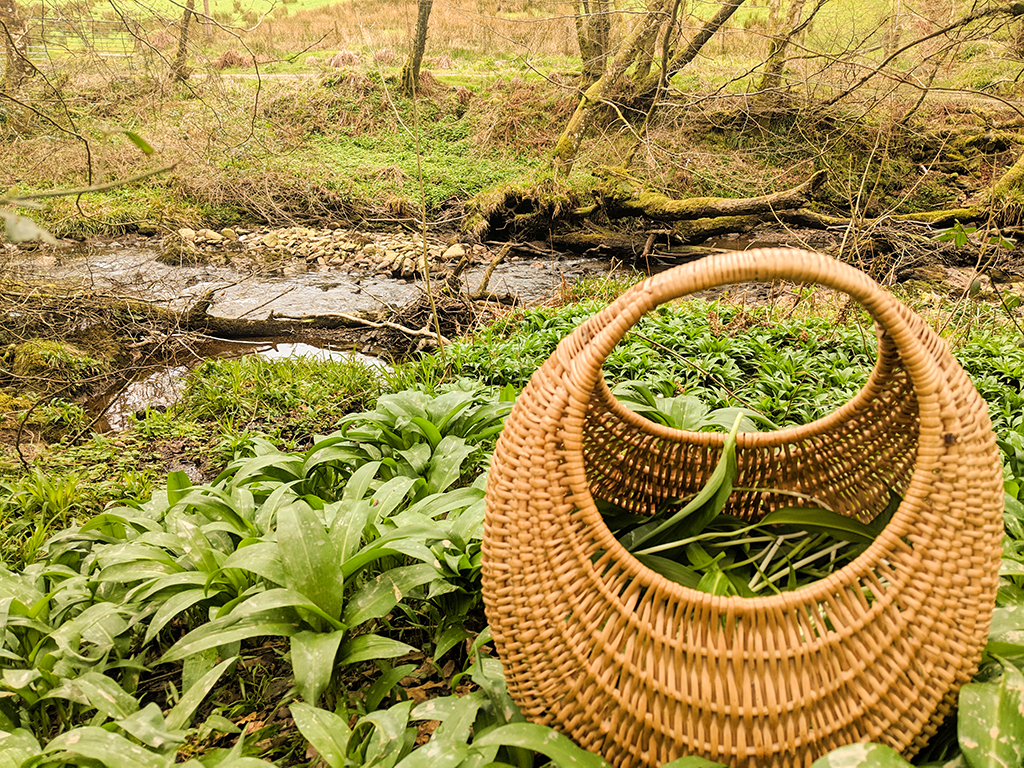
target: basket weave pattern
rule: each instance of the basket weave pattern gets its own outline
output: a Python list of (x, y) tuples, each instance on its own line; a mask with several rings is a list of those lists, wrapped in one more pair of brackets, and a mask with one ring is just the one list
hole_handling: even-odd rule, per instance
[[(808, 251), (770, 249), (710, 257), (666, 272), (635, 286), (564, 339), (521, 394), (497, 445), (488, 484), (483, 579), (485, 607), (512, 696), (530, 720), (555, 726), (619, 767), (656, 766), (691, 753), (737, 766), (805, 766), (832, 748), (858, 741), (881, 741), (909, 755), (920, 749), (955, 703), (957, 689), (973, 675), (988, 633), (997, 585), (1003, 531), (1001, 469), (986, 406), (943, 342), (921, 319), (854, 268)], [(657, 305), (701, 289), (747, 280), (820, 283), (847, 292), (873, 315), (879, 338), (878, 360), (863, 391), (833, 414), (805, 426), (737, 436), (738, 487), (771, 490), (734, 493), (726, 512), (752, 521), (794, 501), (779, 490), (812, 495), (836, 511), (868, 523), (887, 505), (891, 488), (904, 498), (888, 526), (858, 559), (829, 577), (792, 592), (759, 598), (718, 597), (685, 588), (640, 565), (612, 536), (594, 503), (595, 496), (648, 515), (663, 501), (692, 494), (706, 483), (722, 451), (723, 434), (684, 432), (654, 424), (623, 407), (613, 398), (601, 374), (602, 363), (632, 325)]]

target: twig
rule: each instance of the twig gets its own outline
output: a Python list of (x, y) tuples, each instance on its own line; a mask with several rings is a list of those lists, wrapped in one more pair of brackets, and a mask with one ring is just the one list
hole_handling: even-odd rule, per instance
[(78, 382), (71, 382), (62, 387), (58, 390), (47, 397), (39, 399), (28, 408), (19, 423), (18, 429), (15, 436), (14, 445), (19, 458), (20, 462), (25, 470), (29, 471), (30, 467), (22, 452), (20, 443), (28, 419), (37, 407), (52, 400), (69, 389)]
[[(430, 329), (429, 326), (419, 330), (415, 330), (399, 324), (388, 321), (374, 321), (343, 313), (339, 313), (337, 316), (358, 324), (367, 326), (373, 328), (389, 328), (403, 333), (413, 337), (422, 337), (430, 339), (436, 338), (435, 330)], [(450, 340), (443, 336), (440, 337), (443, 344), (451, 344)]]
[(68, 445), (73, 446), (95, 426), (106, 414), (115, 402), (133, 381), (133, 377), (127, 377), (114, 393), (108, 397), (106, 405), (97, 413), (91, 421), (69, 440)]
[(177, 162), (168, 166), (123, 179), (116, 180), (102, 184), (81, 188), (50, 191), (21, 195), (9, 200), (15, 203), (21, 200), (27, 200), (80, 195), (88, 193), (104, 191), (133, 183), (175, 169)]
[(237, 316), (236, 319), (240, 319), (264, 307), (296, 289), (297, 286), (291, 286), (272, 298), (249, 310)]
[(1024, 332), (1014, 317), (1011, 310), (1007, 305), (1003, 297), (1001, 292), (997, 286), (997, 282), (993, 279), (990, 270), (988, 274), (990, 283), (1006, 314), (1024, 339)]
[(994, 8), (990, 7), (968, 14), (955, 22), (922, 37), (916, 39), (894, 51), (871, 71), (841, 93), (821, 103), (820, 108), (826, 108), (836, 103), (856, 90), (893, 61), (908, 50), (931, 39), (945, 35), (958, 28), (983, 18), (1007, 12), (1009, 8), (998, 7)]

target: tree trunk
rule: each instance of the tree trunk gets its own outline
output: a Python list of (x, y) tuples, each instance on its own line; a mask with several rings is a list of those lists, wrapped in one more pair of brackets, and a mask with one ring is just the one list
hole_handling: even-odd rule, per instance
[(414, 35), (408, 59), (403, 67), (401, 78), (403, 94), (409, 98), (413, 98), (418, 90), (420, 70), (425, 49), (428, 27), (428, 23), (433, 0), (418, 0), (418, 12)]
[(632, 80), (643, 80), (650, 74), (655, 57), (659, 31), (667, 23), (651, 30), (645, 39), (640, 42), (640, 52), (635, 69), (632, 75)]
[(19, 92), (33, 68), (27, 57), (28, 33), (28, 22), (25, 14), (14, 0), (0, 0), (0, 36), (3, 40), (5, 52), (5, 67), (3, 77), (0, 81), (0, 92), (12, 94)]
[(602, 76), (585, 91), (575, 111), (555, 146), (552, 156), (552, 165), (555, 173), (568, 175), (571, 171), (578, 153), (583, 134), (589, 128), (595, 114), (606, 102), (621, 78), (642, 52), (644, 43), (651, 33), (659, 27), (667, 4), (666, 0), (657, 0), (626, 39)]
[(761, 196), (741, 199), (725, 198), (693, 198), (681, 200), (670, 198), (660, 193), (645, 191), (640, 182), (626, 175), (612, 172), (602, 191), (605, 212), (612, 218), (641, 216), (660, 221), (681, 221), (770, 214), (775, 211), (799, 208), (807, 203), (810, 195), (819, 187), (826, 175), (825, 171), (817, 171), (806, 181), (795, 188)]
[(805, 0), (791, 0), (784, 25), (773, 29), (768, 58), (765, 65), (765, 70), (756, 90), (763, 91), (773, 90), (780, 87), (784, 68), (786, 51), (791, 38), (798, 32), (801, 15), (805, 4)]
[[(707, 21), (690, 40), (686, 46), (678, 50), (670, 57), (665, 75), (666, 80), (683, 69), (696, 57), (703, 47), (718, 30), (722, 28), (729, 19), (744, 2), (744, 0), (725, 0), (720, 6), (718, 11), (713, 18)], [(644, 95), (655, 92), (661, 77), (661, 73), (656, 73), (649, 76), (636, 88), (636, 92)]]
[(580, 87), (585, 89), (598, 80), (604, 73), (609, 48), (610, 26), (609, 5), (608, 0), (582, 0), (575, 21), (582, 66), (581, 71)]
[[(584, 133), (588, 130), (596, 114), (609, 102), (614, 90), (629, 67), (642, 58), (647, 42), (664, 22), (673, 0), (657, 0), (634, 28), (602, 76), (586, 90), (554, 148), (552, 155), (552, 167), (556, 174), (568, 174), (574, 165)], [(665, 74), (667, 79), (691, 62), (705, 44), (742, 4), (745, 0), (726, 0), (715, 15), (690, 40), (686, 46), (671, 57)], [(662, 77), (660, 70), (645, 77), (633, 90), (635, 96), (647, 96), (656, 92)]]
[(171, 68), (171, 76), (174, 81), (183, 82), (188, 79), (187, 57), (188, 35), (189, 26), (195, 5), (195, 0), (187, 0), (181, 23), (181, 30), (177, 52)]
[(211, 38), (210, 7), (210, 0), (203, 0), (204, 14), (204, 18), (203, 22), (205, 37), (208, 42)]

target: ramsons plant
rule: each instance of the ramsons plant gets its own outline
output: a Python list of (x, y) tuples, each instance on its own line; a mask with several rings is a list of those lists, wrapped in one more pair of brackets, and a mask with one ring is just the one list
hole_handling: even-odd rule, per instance
[[(502, 765), (529, 768), (546, 759), (557, 765), (607, 768), (607, 764), (549, 729), (524, 722), (506, 691), (499, 662), (486, 654), (488, 635), (479, 608), (484, 469), (514, 392), (465, 381), (438, 392), (409, 390), (382, 396), (372, 410), (344, 417), (333, 433), (300, 440), (306, 450), (284, 451), (250, 432), (232, 444), (237, 455), (213, 482), (194, 486), (179, 472), (143, 503), (122, 503), (81, 524), (37, 535), (22, 564), (0, 571), (0, 765), (266, 766), (266, 751), (210, 703), (220, 688), (240, 672), (247, 649), (273, 638), (291, 689), (283, 698), (302, 742), (287, 760), (319, 759), (333, 768)], [(635, 334), (626, 353), (609, 359), (609, 375), (628, 380), (615, 391), (640, 413), (665, 424), (692, 429), (748, 429), (806, 419), (846, 397), (861, 381), (871, 354), (871, 333), (811, 321), (760, 322), (717, 307), (716, 331), (703, 310), (667, 308), (654, 318), (658, 343)], [(962, 689), (960, 717), (938, 733), (917, 762), (981, 768), (1022, 764), (1022, 665), (1024, 656), (1024, 504), (1024, 445), (1009, 412), (998, 430), (1006, 460), (1007, 542), (990, 642), (977, 680)], [(494, 350), (466, 343), (432, 365), (448, 374), (475, 370), (493, 382), (513, 367), (525, 373), (574, 322), (576, 309), (557, 313), (531, 313), (493, 332)], [(904, 759), (880, 745), (853, 745), (820, 759), (818, 766), (906, 766)], [(433, 698), (414, 703), (408, 684), (418, 665), (451, 667)], [(722, 500), (715, 487), (679, 521), (704, 519)], [(1015, 367), (1010, 359), (986, 386), (1012, 394)], [(993, 352), (962, 352), (974, 370), (984, 371)], [(705, 587), (728, 590), (721, 561)], [(202, 734), (220, 734), (229, 746), (198, 747)], [(651, 531), (637, 551), (678, 530)], [(687, 757), (674, 768), (708, 768), (708, 761)], [(52, 501), (70, 509), (74, 487)], [(9, 485), (4, 510), (12, 514), (15, 484)], [(154, 695), (154, 677), (166, 677), (164, 695)], [(424, 722), (438, 723), (424, 746)], [(536, 335), (521, 335), (532, 322)]]

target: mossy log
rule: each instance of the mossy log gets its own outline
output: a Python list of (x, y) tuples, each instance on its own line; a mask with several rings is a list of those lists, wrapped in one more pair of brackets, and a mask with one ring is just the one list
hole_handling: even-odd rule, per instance
[[(927, 224), (938, 228), (951, 226), (957, 221), (964, 223), (973, 222), (986, 218), (988, 214), (987, 209), (976, 206), (972, 207), (891, 215), (883, 217), (888, 221), (915, 222)], [(816, 229), (840, 228), (849, 227), (853, 221), (849, 218), (839, 217), (817, 212), (804, 207), (792, 210), (777, 211), (777, 220), (787, 224)], [(858, 222), (861, 227), (880, 221), (880, 219), (863, 219)]]
[(754, 216), (762, 220), (778, 211), (799, 208), (807, 204), (812, 194), (825, 178), (825, 171), (815, 172), (807, 181), (791, 189), (757, 197), (736, 199), (715, 197), (690, 198), (681, 200), (671, 198), (661, 193), (645, 190), (641, 182), (619, 169), (605, 169), (606, 180), (600, 192), (603, 203), (602, 207), (609, 217), (616, 218), (641, 216), (655, 220), (675, 222), (711, 219), (722, 217), (732, 218)]
[[(670, 230), (664, 230), (657, 234), (657, 242), (673, 247), (699, 244), (710, 238), (733, 233), (745, 233), (766, 222), (765, 217), (756, 215), (744, 216), (723, 216), (676, 222)], [(554, 246), (576, 251), (600, 248), (619, 254), (624, 258), (629, 254), (639, 257), (648, 247), (649, 232), (631, 235), (604, 228), (565, 232), (551, 235), (550, 240)]]

